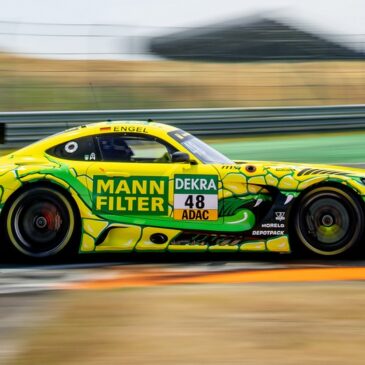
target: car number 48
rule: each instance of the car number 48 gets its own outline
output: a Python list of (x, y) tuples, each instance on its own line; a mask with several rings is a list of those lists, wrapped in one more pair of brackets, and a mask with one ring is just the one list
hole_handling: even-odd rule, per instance
[(192, 195), (188, 195), (186, 200), (185, 202), (185, 206), (190, 208), (191, 209), (197, 208), (198, 209), (204, 209), (205, 207), (205, 199), (204, 195), (195, 195), (197, 196)]

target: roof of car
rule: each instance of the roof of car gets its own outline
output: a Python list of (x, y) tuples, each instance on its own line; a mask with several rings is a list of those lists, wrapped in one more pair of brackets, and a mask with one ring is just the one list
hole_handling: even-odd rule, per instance
[[(89, 129), (92, 129), (96, 131), (100, 131), (100, 129), (110, 128), (112, 132), (114, 127), (123, 127), (127, 128), (134, 127), (139, 127), (143, 126), (148, 128), (148, 129), (152, 128), (156, 130), (160, 130), (162, 131), (169, 132), (177, 128), (170, 125), (152, 121), (143, 121), (129, 120), (127, 121), (111, 121), (92, 123), (85, 126)], [(85, 127), (84, 125), (79, 128)]]
[(161, 123), (144, 121), (106, 121), (104, 122), (90, 123), (90, 124), (74, 127), (56, 134), (34, 143), (16, 152), (22, 153), (25, 152), (29, 153), (34, 150), (42, 149), (46, 149), (59, 143), (62, 143), (72, 138), (78, 138), (90, 135), (109, 133), (131, 133), (159, 135), (163, 138), (166, 133), (176, 130), (176, 127)]

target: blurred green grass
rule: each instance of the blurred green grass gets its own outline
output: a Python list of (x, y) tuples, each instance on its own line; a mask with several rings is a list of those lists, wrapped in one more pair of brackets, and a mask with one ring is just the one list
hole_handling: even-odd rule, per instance
[(354, 132), (356, 133), (295, 135), (281, 136), (272, 136), (253, 138), (238, 138), (227, 140), (205, 140), (211, 145), (218, 150), (232, 159), (243, 160), (257, 160), (276, 161), (326, 163), (334, 164), (339, 163), (356, 163), (365, 162), (365, 132)]

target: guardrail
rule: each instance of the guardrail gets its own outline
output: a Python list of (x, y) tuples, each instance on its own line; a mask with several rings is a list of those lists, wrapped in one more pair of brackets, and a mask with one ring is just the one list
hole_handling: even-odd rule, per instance
[(327, 131), (356, 130), (365, 129), (365, 105), (344, 105), (340, 106), (300, 107), (270, 108), (221, 108), (199, 109), (170, 109), (136, 110), (71, 111), (39, 112), (0, 112), (0, 123), (5, 124), (5, 131), (4, 146), (21, 146), (68, 128), (97, 121), (114, 120), (146, 120), (151, 119), (167, 123), (186, 130), (200, 136), (214, 136), (218, 137), (262, 134)]

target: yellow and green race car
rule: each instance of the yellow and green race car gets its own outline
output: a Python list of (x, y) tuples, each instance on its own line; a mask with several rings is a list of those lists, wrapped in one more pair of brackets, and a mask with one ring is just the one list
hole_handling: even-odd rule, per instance
[(230, 252), (261, 251), (287, 253), (296, 248), (321, 255), (336, 255), (353, 252), (360, 248), (364, 235), (365, 171), (343, 167), (248, 161), (232, 161), (190, 134), (172, 126), (151, 122), (101, 122), (73, 128), (30, 145), (0, 159), (1, 228), (2, 234), (0, 249), (8, 253), (40, 258), (69, 253), (74, 250), (80, 253), (115, 252)]

